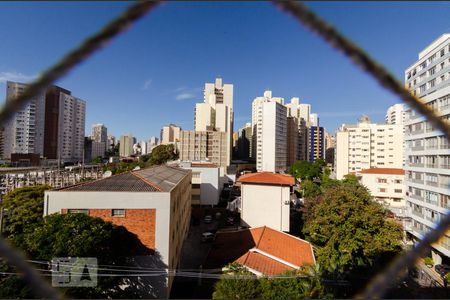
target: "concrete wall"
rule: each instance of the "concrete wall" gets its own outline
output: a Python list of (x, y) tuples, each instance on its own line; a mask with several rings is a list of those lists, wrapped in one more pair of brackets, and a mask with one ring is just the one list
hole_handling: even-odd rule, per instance
[(248, 184), (244, 183), (241, 186), (241, 219), (245, 225), (252, 227), (267, 226), (277, 230), (289, 232), (290, 216), (290, 186), (266, 185)]

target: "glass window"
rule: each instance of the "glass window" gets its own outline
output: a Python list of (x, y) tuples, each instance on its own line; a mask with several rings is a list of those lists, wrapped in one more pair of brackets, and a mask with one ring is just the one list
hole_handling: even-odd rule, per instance
[(115, 217), (125, 217), (125, 209), (112, 209), (112, 216)]

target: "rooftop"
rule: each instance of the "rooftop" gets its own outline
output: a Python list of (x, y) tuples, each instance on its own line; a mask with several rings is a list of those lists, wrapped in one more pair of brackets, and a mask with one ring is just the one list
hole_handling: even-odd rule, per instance
[(251, 173), (245, 174), (241, 176), (237, 179), (238, 182), (245, 183), (267, 184), (282, 185), (288, 185), (292, 186), (295, 185), (295, 179), (293, 176), (289, 175), (275, 173), (267, 172), (259, 172), (257, 173)]
[(237, 262), (255, 271), (269, 276), (280, 274), (286, 271), (297, 269), (306, 265), (313, 265), (315, 262), (312, 246), (309, 242), (303, 240), (280, 231), (264, 226), (245, 230), (226, 232), (218, 232), (206, 261), (205, 268), (214, 268), (223, 267), (228, 264), (233, 262)]
[(399, 175), (404, 175), (405, 173), (406, 172), (402, 169), (396, 168), (369, 168), (371, 169), (366, 169), (358, 172), (356, 173), (363, 174), (380, 174)]
[(139, 170), (127, 172), (93, 181), (79, 184), (59, 189), (59, 190), (70, 191), (113, 191), (136, 192), (169, 192), (191, 171), (163, 165), (159, 165)]

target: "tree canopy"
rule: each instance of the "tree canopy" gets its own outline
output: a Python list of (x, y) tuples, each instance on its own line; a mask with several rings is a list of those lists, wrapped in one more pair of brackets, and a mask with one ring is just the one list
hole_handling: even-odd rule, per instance
[(312, 180), (319, 179), (322, 177), (323, 167), (325, 166), (325, 162), (324, 161), (319, 159), (314, 162), (304, 161), (297, 161), (290, 167), (289, 172), (292, 175), (297, 179), (304, 180)]
[(374, 201), (366, 188), (351, 181), (324, 190), (322, 195), (315, 199), (315, 203), (309, 207), (309, 212), (305, 215), (306, 219), (303, 232), (312, 243), (317, 246), (317, 261), (325, 270), (338, 272), (342, 274), (353, 272), (359, 269), (364, 269), (379, 262), (385, 262), (401, 251), (402, 230), (400, 225), (386, 218), (386, 213), (383, 207)]

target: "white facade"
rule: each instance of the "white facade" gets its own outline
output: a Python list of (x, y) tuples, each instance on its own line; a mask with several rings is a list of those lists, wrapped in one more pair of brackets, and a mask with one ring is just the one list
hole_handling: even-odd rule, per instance
[(387, 111), (385, 116), (385, 120), (386, 124), (396, 124), (403, 125), (405, 122), (406, 105), (404, 104), (396, 104), (391, 106), (390, 106)]
[[(11, 157), (11, 153), (19, 153), (24, 154), (33, 153), (43, 155), (45, 119), (45, 93), (41, 93), (41, 94), (32, 99), (7, 122), (5, 126), (4, 135), (3, 157), (8, 159)], [(27, 85), (8, 81), (7, 84), (7, 102), (22, 94)]]
[(179, 166), (180, 168), (190, 170), (192, 171), (192, 205), (217, 205), (219, 202), (219, 200), (221, 189), (219, 182), (220, 176), (220, 168), (216, 166), (210, 164), (192, 163), (182, 162)]
[(309, 120), (310, 122), (310, 126), (319, 126), (319, 118), (317, 113), (314, 113), (310, 114)]
[[(407, 231), (419, 240), (437, 224), (442, 217), (449, 213), (450, 203), (450, 150), (449, 141), (423, 117), (409, 108), (406, 113), (405, 130), (406, 153), (405, 168), (406, 172), (405, 177), (407, 193), (406, 202), (412, 222)], [(417, 61), (405, 70), (405, 85), (423, 101), (437, 112), (442, 119), (450, 120), (450, 34), (446, 33), (441, 36), (433, 42), (420, 53)], [(443, 256), (450, 257), (450, 230), (438, 243), (432, 245), (434, 262), (438, 264)]]
[(172, 144), (176, 144), (179, 142), (180, 138), (181, 127), (177, 126), (174, 124), (170, 124), (165, 126), (161, 129), (161, 144), (163, 145)]
[(195, 109), (194, 131), (208, 131), (213, 130), (221, 132), (226, 132), (227, 154), (228, 159), (227, 166), (228, 166), (231, 159), (232, 149), (232, 140), (234, 116), (233, 109), (233, 84), (222, 84), (222, 78), (216, 78), (215, 83), (206, 83), (204, 90), (204, 103), (197, 103)]
[(338, 130), (336, 134), (335, 167), (336, 177), (339, 181), (346, 175), (350, 173), (372, 168), (403, 168), (403, 162), (403, 129), (402, 125), (374, 124), (366, 117), (362, 117), (358, 124), (348, 125), (344, 124)]
[(374, 199), (396, 215), (401, 218), (406, 216), (406, 210), (404, 178), (404, 171), (401, 169), (375, 168), (355, 173), (361, 184), (367, 187)]
[(273, 172), (283, 172), (286, 170), (287, 156), (287, 109), (284, 105), (284, 99), (279, 97), (272, 97), (272, 91), (265, 91), (264, 96), (255, 98), (252, 104), (252, 113), (253, 143), (252, 148), (255, 148), (256, 167), (258, 172), (264, 171)]
[(241, 185), (241, 220), (243, 224), (252, 227), (268, 226), (276, 230), (289, 232), (290, 218), (290, 186), (274, 185), (267, 185), (243, 183)]
[(122, 157), (127, 157), (133, 154), (134, 153), (133, 149), (134, 141), (133, 136), (130, 132), (128, 135), (122, 135), (120, 138), (119, 155)]

